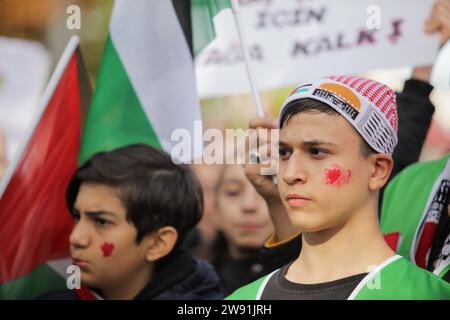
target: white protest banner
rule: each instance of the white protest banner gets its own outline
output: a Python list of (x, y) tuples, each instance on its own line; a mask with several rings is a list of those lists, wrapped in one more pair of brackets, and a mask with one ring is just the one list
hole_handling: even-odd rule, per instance
[[(438, 48), (438, 37), (424, 35), (424, 23), (431, 10), (434, 0), (241, 0), (241, 13), (258, 88), (262, 90), (297, 84), (301, 79), (336, 74), (352, 74), (375, 69), (428, 64), (433, 61)], [(249, 86), (237, 35), (236, 27), (230, 10), (226, 10), (217, 16), (215, 21), (217, 38), (196, 57), (196, 66), (199, 95), (204, 98), (249, 92)]]

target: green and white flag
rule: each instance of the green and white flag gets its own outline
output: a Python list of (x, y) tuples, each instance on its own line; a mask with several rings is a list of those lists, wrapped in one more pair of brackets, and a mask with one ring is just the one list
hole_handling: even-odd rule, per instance
[[(185, 129), (192, 135), (191, 151), (182, 154), (182, 160), (188, 160), (200, 155), (202, 143), (201, 138), (202, 132), (200, 124), (201, 116), (195, 81), (193, 59), (190, 49), (190, 36), (206, 44), (206, 37), (196, 35), (195, 31), (183, 32), (182, 26), (190, 25), (190, 7), (170, 0), (116, 0), (110, 23), (109, 33), (97, 81), (97, 85), (86, 123), (78, 162), (83, 163), (96, 152), (109, 150), (135, 143), (144, 143), (159, 147), (169, 152), (180, 141), (172, 141), (171, 136), (175, 129)], [(210, 26), (206, 30), (211, 36), (211, 18), (222, 6), (212, 5), (220, 1), (194, 1), (197, 20), (195, 25), (199, 26), (205, 20), (204, 26)]]
[(224, 9), (229, 9), (232, 7), (231, 0), (191, 0), (192, 23), (193, 37), (193, 50), (196, 55), (209, 44), (216, 36), (213, 19), (218, 13)]

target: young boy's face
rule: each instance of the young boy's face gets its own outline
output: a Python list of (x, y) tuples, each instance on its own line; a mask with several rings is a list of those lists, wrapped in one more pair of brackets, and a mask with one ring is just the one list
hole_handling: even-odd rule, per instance
[(76, 219), (74, 228), (70, 236), (71, 253), (74, 263), (81, 268), (81, 281), (83, 285), (103, 289), (128, 286), (138, 279), (144, 279), (150, 275), (150, 268), (146, 258), (146, 249), (142, 242), (139, 246), (136, 242), (137, 231), (135, 227), (126, 220), (126, 210), (117, 195), (117, 190), (105, 185), (83, 183), (80, 188), (74, 206)]
[(280, 131), (280, 162), (278, 176), (280, 196), (293, 224), (306, 232), (315, 232), (342, 225), (357, 210), (369, 200), (370, 196), (368, 183), (371, 172), (371, 167), (368, 160), (361, 153), (361, 139), (351, 125), (341, 115), (331, 115), (323, 113), (309, 113), (305, 112), (296, 114), (287, 121)]

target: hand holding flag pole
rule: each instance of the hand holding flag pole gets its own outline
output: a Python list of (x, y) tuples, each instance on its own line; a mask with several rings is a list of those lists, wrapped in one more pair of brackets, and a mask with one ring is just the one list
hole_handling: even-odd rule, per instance
[[(251, 61), (246, 40), (244, 28), (242, 28), (242, 22), (240, 14), (239, 0), (231, 0), (233, 14), (235, 19), (237, 29), (240, 42), (241, 48), (243, 54), (248, 77), (256, 110), (257, 116), (260, 117), (264, 117), (265, 115), (264, 111), (258, 90), (256, 86), (253, 70), (251, 65)], [(276, 185), (278, 181), (276, 175), (272, 175), (272, 182)]]

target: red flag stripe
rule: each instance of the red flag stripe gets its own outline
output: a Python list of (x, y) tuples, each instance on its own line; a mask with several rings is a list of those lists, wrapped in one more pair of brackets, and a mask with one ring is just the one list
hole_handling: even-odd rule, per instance
[(426, 269), (427, 265), (427, 256), (429, 251), (430, 251), (437, 228), (438, 224), (434, 222), (427, 222), (425, 224), (419, 240), (415, 256), (415, 261), (418, 266)]
[(73, 53), (49, 101), (45, 110), (24, 150), (22, 156), (0, 201), (0, 283), (4, 283), (26, 274), (45, 261), (58, 259), (69, 256), (68, 236), (72, 227), (72, 220), (65, 205), (65, 189), (70, 178), (77, 166), (77, 157), (80, 140), (80, 104), (77, 54)]

